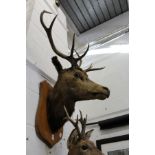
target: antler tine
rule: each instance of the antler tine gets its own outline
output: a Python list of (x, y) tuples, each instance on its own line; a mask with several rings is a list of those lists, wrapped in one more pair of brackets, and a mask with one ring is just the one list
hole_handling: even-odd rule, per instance
[(74, 58), (73, 54), (75, 50), (74, 48), (75, 44), (75, 34), (74, 32), (73, 38), (71, 52), (69, 58), (68, 56), (68, 61), (71, 63), (72, 67), (77, 67), (78, 65), (77, 64), (78, 60), (75, 59), (77, 58)]
[(77, 131), (79, 138), (81, 138), (81, 135), (80, 130), (78, 124), (79, 118), (78, 120), (78, 116), (77, 114), (77, 118), (76, 122), (73, 121), (69, 115), (65, 106), (64, 105), (64, 109), (68, 120), (70, 121)]
[(90, 66), (86, 69), (85, 70), (86, 73), (88, 70), (92, 69), (93, 65), (94, 64), (90, 64)]
[[(82, 64), (82, 59), (78, 60), (80, 61), (79, 66), (80, 68)], [(74, 50), (77, 56), (80, 57), (80, 56), (76, 50)]]
[(81, 124), (82, 129), (81, 130), (81, 137), (84, 137), (85, 136), (85, 132), (87, 119), (87, 114), (85, 118), (83, 118), (82, 113), (80, 110), (80, 119), (79, 120)]
[(86, 55), (89, 50), (89, 43), (88, 46), (86, 50), (83, 55), (81, 55), (78, 59), (77, 57), (77, 61), (78, 61), (84, 57)]
[(105, 68), (106, 67), (95, 68), (91, 68), (93, 67), (92, 63), (86, 70), (85, 68), (85, 72), (93, 71), (97, 70), (101, 70)]
[(44, 22), (43, 21), (43, 14), (45, 13), (52, 14), (52, 13), (45, 10), (41, 12), (40, 17), (40, 21), (42, 25), (46, 32), (48, 28), (46, 27)]
[(44, 21), (43, 22), (43, 17), (44, 13), (52, 14), (53, 13), (44, 10), (44, 11), (41, 12), (40, 17), (40, 21), (46, 33), (51, 46), (54, 52), (61, 57), (65, 59), (69, 58), (67, 57), (69, 56), (65, 55), (59, 51), (57, 49), (54, 44), (54, 42), (52, 36), (52, 28), (57, 16), (58, 15), (55, 16), (48, 29), (47, 26), (46, 28)]
[(74, 32), (72, 44), (71, 52), (70, 56), (73, 57), (74, 50), (75, 40), (75, 34)]

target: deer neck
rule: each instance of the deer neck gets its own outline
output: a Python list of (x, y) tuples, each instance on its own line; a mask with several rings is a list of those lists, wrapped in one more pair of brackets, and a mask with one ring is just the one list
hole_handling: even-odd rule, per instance
[(63, 89), (57, 89), (59, 90), (55, 89), (54, 89), (52, 97), (53, 98), (53, 102), (54, 102), (63, 106), (64, 108), (64, 105), (67, 106), (71, 104), (75, 103), (76, 100), (75, 100), (73, 95), (68, 91)]
[(67, 121), (64, 118), (66, 117), (65, 110), (64, 111), (64, 106), (66, 107), (70, 116), (71, 116), (74, 111), (75, 103), (74, 99), (72, 98), (71, 94), (70, 94), (67, 92), (59, 89), (59, 92), (57, 89), (53, 89), (52, 95), (49, 95), (48, 102), (48, 119), (50, 127), (53, 132), (57, 132), (59, 128), (63, 126), (63, 124)]

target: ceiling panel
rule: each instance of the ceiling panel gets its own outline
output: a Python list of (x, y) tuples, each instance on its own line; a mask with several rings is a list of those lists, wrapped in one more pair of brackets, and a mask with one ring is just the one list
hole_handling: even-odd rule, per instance
[(97, 4), (96, 1), (92, 0), (90, 0), (90, 2), (93, 8), (95, 13), (96, 13), (96, 17), (97, 16), (100, 23), (103, 23), (105, 20), (104, 14), (103, 14), (100, 6), (98, 2)]
[(113, 3), (115, 10), (116, 14), (118, 15), (122, 13), (121, 6), (119, 5), (121, 5), (119, 1), (120, 0), (113, 0), (116, 2), (114, 3)]
[(90, 15), (82, 0), (77, 0), (75, 1), (79, 8), (79, 9), (84, 17), (86, 22), (87, 22), (90, 28), (94, 27), (95, 25), (95, 23), (90, 16)]
[(128, 4), (127, 0), (119, 0), (121, 8), (122, 8), (122, 12), (128, 11)]
[(60, 4), (62, 8), (66, 11), (65, 12), (70, 18), (74, 24), (80, 34), (91, 29), (123, 13), (127, 11), (128, 11), (128, 4), (127, 0), (60, 0)]

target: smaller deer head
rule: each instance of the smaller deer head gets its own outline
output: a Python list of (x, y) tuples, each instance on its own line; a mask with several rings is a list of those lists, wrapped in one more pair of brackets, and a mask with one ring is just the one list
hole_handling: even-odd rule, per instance
[[(64, 107), (66, 113), (67, 119), (67, 120), (71, 122), (75, 128), (76, 129), (73, 129), (69, 137), (67, 142), (67, 146), (69, 150), (68, 155), (103, 155), (103, 153), (96, 148), (95, 144), (91, 141), (89, 139), (93, 130), (93, 129), (89, 131), (85, 132), (86, 129), (87, 115), (86, 118), (83, 118), (81, 110), (80, 113), (80, 119), (78, 119), (78, 114), (76, 121), (72, 120), (67, 111), (66, 107)], [(81, 126), (81, 131), (78, 125), (78, 122), (80, 122)]]

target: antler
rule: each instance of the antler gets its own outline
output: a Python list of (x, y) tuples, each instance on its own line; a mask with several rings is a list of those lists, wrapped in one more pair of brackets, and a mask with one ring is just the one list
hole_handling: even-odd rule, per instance
[(67, 118), (73, 125), (77, 131), (79, 138), (81, 138), (80, 127), (79, 129), (78, 123), (79, 119), (78, 118), (78, 114), (77, 117), (76, 122), (73, 121), (69, 115), (65, 106), (64, 105), (64, 109), (66, 113)]
[[(73, 121), (69, 115), (65, 106), (64, 107), (66, 114), (67, 118), (73, 125), (77, 131), (79, 138), (80, 139), (85, 138), (86, 134), (85, 132), (86, 128), (87, 116), (87, 114), (85, 118), (83, 118), (81, 110), (80, 113), (80, 119), (78, 119), (78, 114), (77, 117), (76, 122)], [(79, 125), (78, 127), (78, 122), (82, 123), (81, 124), (81, 132), (80, 130)]]
[(83, 118), (81, 110), (80, 112), (80, 117), (79, 121), (80, 121), (82, 127), (81, 132), (81, 137), (85, 137), (86, 124), (87, 120), (87, 114), (85, 118)]
[[(79, 68), (82, 64), (82, 59), (78, 60), (80, 61), (79, 66)], [(74, 50), (77, 56), (80, 57), (80, 56), (76, 50)]]
[(105, 68), (106, 67), (94, 68), (93, 67), (92, 63), (86, 70), (85, 68), (85, 72), (93, 71), (97, 70), (101, 70)]
[(79, 56), (78, 58), (74, 58), (73, 55), (74, 51), (75, 39), (75, 33), (73, 36), (72, 46), (70, 55), (68, 56), (62, 53), (58, 50), (57, 49), (54, 43), (52, 36), (52, 28), (56, 19), (57, 15), (54, 18), (49, 27), (46, 27), (44, 21), (43, 22), (43, 17), (44, 13), (53, 14), (49, 12), (44, 10), (44, 11), (41, 12), (40, 17), (40, 21), (46, 33), (51, 46), (53, 50), (56, 54), (62, 58), (66, 59), (67, 60), (71, 63), (72, 67), (78, 67), (78, 63), (77, 65), (78, 61), (79, 61), (85, 56), (89, 49), (89, 44), (86, 50), (83, 55)]

